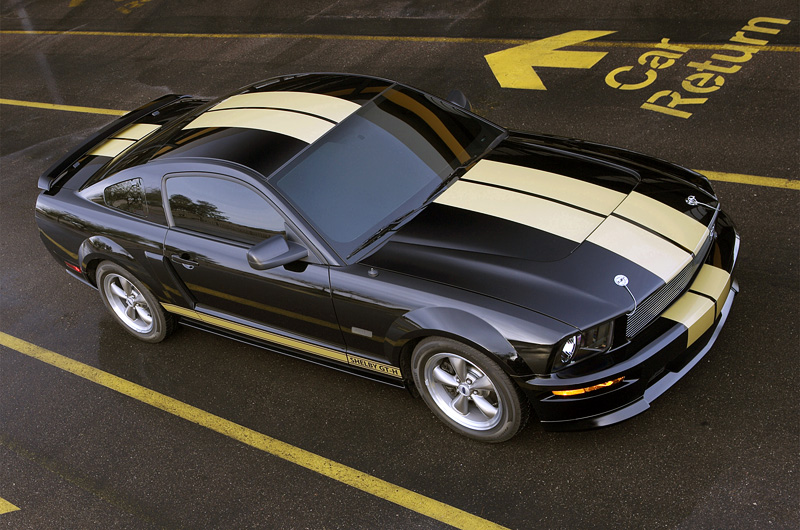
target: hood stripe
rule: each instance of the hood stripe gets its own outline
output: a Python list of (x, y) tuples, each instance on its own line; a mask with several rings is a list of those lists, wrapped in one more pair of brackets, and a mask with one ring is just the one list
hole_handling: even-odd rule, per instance
[(669, 239), (689, 252), (695, 252), (706, 239), (707, 229), (704, 225), (681, 212), (656, 200), (637, 192), (633, 192), (614, 210), (614, 214), (648, 228)]
[(550, 199), (601, 215), (608, 216), (625, 198), (625, 194), (591, 183), (546, 171), (489, 160), (481, 160), (465, 175), (467, 179), (503, 187)]
[(332, 96), (322, 94), (299, 92), (275, 91), (277, 92), (265, 92), (241, 94), (230, 97), (213, 107), (211, 111), (230, 109), (261, 108), (281, 109), (311, 114), (338, 123), (360, 108), (359, 104)]
[(183, 128), (186, 129), (213, 128), (228, 127), (257, 129), (281, 134), (295, 138), (311, 144), (335, 126), (330, 121), (305, 114), (289, 111), (269, 109), (226, 109), (215, 111), (210, 111), (202, 114)]
[(692, 255), (672, 243), (645, 229), (617, 217), (608, 217), (586, 240), (615, 253), (643, 267), (667, 282), (676, 276), (691, 261)]
[(601, 216), (586, 212), (548, 200), (501, 188), (465, 181), (458, 181), (435, 200), (436, 203), (468, 210), (504, 219), (542, 230), (579, 243), (584, 241), (603, 220)]

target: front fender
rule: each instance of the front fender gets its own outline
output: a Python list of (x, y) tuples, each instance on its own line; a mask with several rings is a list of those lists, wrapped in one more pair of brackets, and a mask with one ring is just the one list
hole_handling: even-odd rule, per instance
[(496, 328), (476, 315), (459, 309), (447, 307), (427, 307), (414, 310), (397, 319), (392, 325), (386, 335), (387, 354), (394, 364), (399, 364), (403, 346), (413, 339), (435, 336), (451, 338), (469, 345), (485, 353), (494, 359), (500, 366), (513, 375), (523, 375), (530, 374), (531, 370), (509, 342)]

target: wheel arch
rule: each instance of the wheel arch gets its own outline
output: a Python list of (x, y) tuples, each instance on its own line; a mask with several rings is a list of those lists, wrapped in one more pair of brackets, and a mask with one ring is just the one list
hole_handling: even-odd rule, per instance
[(487, 355), (512, 376), (530, 374), (530, 369), (509, 341), (493, 326), (478, 316), (463, 310), (449, 307), (427, 307), (414, 310), (397, 319), (392, 325), (386, 335), (386, 344), (388, 357), (394, 365), (399, 366), (405, 377), (410, 376), (410, 359), (414, 349), (421, 340), (430, 337), (441, 337), (455, 340), (470, 346)]
[(126, 269), (144, 284), (152, 292), (156, 292), (153, 288), (154, 284), (149, 274), (124, 247), (105, 236), (95, 235), (84, 240), (79, 247), (78, 260), (86, 278), (96, 288), (96, 270), (99, 264), (104, 261), (111, 261)]

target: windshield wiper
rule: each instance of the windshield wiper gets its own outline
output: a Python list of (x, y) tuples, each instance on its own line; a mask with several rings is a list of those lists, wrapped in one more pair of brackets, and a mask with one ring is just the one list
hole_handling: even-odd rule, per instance
[(419, 210), (420, 208), (409, 211), (383, 227), (360, 245), (346, 257), (348, 259), (379, 239), (388, 232), (393, 230), (408, 217)]
[(459, 168), (439, 184), (420, 206), (402, 215), (379, 230), (350, 253), (347, 257), (348, 260), (353, 256), (379, 239), (388, 232), (393, 230), (399, 226), (402, 222), (410, 216), (418, 212), (424, 208), (445, 188), (464, 173), (464, 167)]

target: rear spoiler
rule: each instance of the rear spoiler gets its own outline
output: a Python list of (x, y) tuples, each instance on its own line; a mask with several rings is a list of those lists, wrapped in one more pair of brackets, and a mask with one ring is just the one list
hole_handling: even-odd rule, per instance
[(38, 179), (38, 188), (45, 191), (50, 190), (52, 184), (61, 173), (86, 153), (116, 132), (133, 123), (145, 118), (148, 114), (152, 114), (177, 100), (190, 97), (191, 96), (171, 94), (158, 98), (124, 115), (100, 130), (75, 149), (68, 153), (45, 171)]

